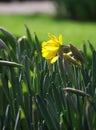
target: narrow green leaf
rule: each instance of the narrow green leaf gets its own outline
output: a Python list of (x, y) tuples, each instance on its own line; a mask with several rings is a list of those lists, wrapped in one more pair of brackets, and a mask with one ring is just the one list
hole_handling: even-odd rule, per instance
[(36, 33), (34, 33), (34, 37), (35, 41), (36, 49), (38, 52), (40, 57), (41, 53), (41, 47), (38, 39)]
[(48, 112), (47, 107), (44, 102), (44, 100), (43, 102), (39, 95), (37, 95), (36, 99), (37, 97), (37, 103), (39, 107), (41, 113), (47, 125), (47, 126), (49, 129), (50, 130), (54, 129), (54, 127), (52, 123), (52, 121)]
[(67, 112), (68, 116), (68, 117), (70, 124), (71, 125), (67, 127), (70, 127), (71, 130), (73, 130), (73, 125), (72, 121), (72, 117), (71, 113), (72, 115), (70, 107), (68, 100), (67, 103), (67, 107), (68, 113)]
[(9, 31), (2, 27), (0, 27), (0, 31), (4, 34), (9, 38), (14, 39), (12, 40), (16, 40), (16, 36), (15, 38)]
[(66, 73), (64, 69), (64, 67), (62, 63), (63, 59), (64, 60), (62, 56), (60, 54), (60, 56), (57, 63), (58, 67), (58, 69), (62, 82), (65, 87), (66, 87), (66, 82), (67, 84), (66, 79), (67, 81), (66, 77)]
[(61, 88), (57, 88), (56, 85), (55, 86), (53, 82), (52, 86), (51, 90), (52, 88), (52, 94), (54, 98), (54, 101), (56, 105), (57, 109), (59, 113), (62, 111), (62, 103), (63, 99), (62, 101), (59, 89)]
[(1, 79), (0, 80), (0, 116), (3, 116), (4, 113), (3, 108), (3, 88), (1, 87), (5, 87), (1, 85), (3, 85)]
[(95, 49), (90, 41), (88, 41), (90, 49), (92, 53), (96, 50)]
[(14, 130), (19, 130), (20, 128), (20, 110), (19, 108), (16, 119), (15, 124)]
[(73, 93), (77, 95), (85, 97), (89, 97), (89, 96), (86, 92), (76, 89), (68, 87), (62, 89), (64, 90), (64, 91)]
[(3, 125), (3, 130), (5, 130), (9, 129), (8, 126), (9, 128), (10, 118), (10, 105), (8, 105), (6, 109), (5, 118), (4, 127)]
[(26, 117), (26, 116), (22, 107), (20, 109), (20, 117), (21, 125), (23, 130), (29, 130), (28, 123)]
[(78, 115), (78, 110), (76, 106), (76, 104), (73, 100), (71, 96), (67, 93), (65, 93), (65, 96), (69, 103), (71, 107), (72, 108), (73, 108), (75, 112), (77, 112)]
[(54, 126), (55, 130), (61, 129), (60, 128), (59, 119), (54, 105), (54, 101), (52, 101), (52, 99), (50, 95), (48, 94), (46, 98), (47, 103), (48, 111), (50, 114), (50, 118), (51, 116), (52, 123)]
[(65, 68), (66, 72), (66, 73), (68, 77), (68, 79), (72, 82), (70, 83), (75, 84), (73, 73), (73, 70), (71, 64), (65, 59), (63, 59), (64, 70)]
[(28, 39), (28, 43), (30, 48), (33, 47), (33, 51), (35, 47), (32, 40), (31, 34), (28, 27), (26, 26), (28, 25), (25, 25), (26, 33)]
[(93, 130), (92, 121), (92, 115), (90, 114), (92, 114), (91, 110), (92, 112), (91, 108), (92, 109), (90, 105), (90, 101), (89, 103), (88, 98), (86, 98), (86, 109), (85, 107), (86, 113), (86, 117), (89, 130)]
[(0, 48), (3, 49), (9, 50), (7, 46), (4, 41), (0, 39)]
[(0, 66), (4, 66), (17, 67), (23, 67), (23, 65), (13, 62), (10, 61), (0, 60)]
[(87, 58), (88, 54), (87, 56), (87, 48), (85, 43), (84, 42), (83, 47), (84, 56)]
[(6, 73), (6, 69), (3, 69), (3, 73), (0, 78), (1, 78), (1, 81), (0, 81), (2, 85), (2, 88), (5, 99), (7, 99), (7, 100), (10, 104), (11, 100), (10, 102), (11, 97), (10, 99), (11, 95), (10, 92), (9, 88), (10, 90), (9, 83), (10, 83), (8, 79), (8, 73)]
[(31, 82), (30, 69), (31, 69), (30, 66), (30, 61), (28, 60), (28, 56), (25, 56), (25, 60), (24, 58), (25, 62), (24, 64), (25, 68), (25, 77), (28, 85), (28, 89), (30, 93), (31, 94), (32, 94), (31, 87)]
[[(96, 85), (96, 51), (93, 51), (92, 64), (92, 81), (93, 87), (95, 87)], [(94, 89), (96, 88), (92, 88)], [(95, 90), (93, 90), (93, 91), (94, 91)]]
[(42, 82), (43, 88), (43, 93), (44, 95), (48, 92), (50, 84), (50, 79), (48, 75), (49, 74), (45, 74), (42, 79), (43, 84)]
[(16, 98), (19, 104), (20, 105), (24, 108), (23, 98), (23, 94), (21, 86), (19, 82), (19, 80), (16, 76), (15, 81), (16, 79), (16, 92), (17, 90), (16, 94)]

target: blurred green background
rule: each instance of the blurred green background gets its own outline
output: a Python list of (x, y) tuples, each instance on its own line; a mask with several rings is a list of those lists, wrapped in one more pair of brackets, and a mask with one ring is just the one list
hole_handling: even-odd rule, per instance
[[(64, 35), (63, 36), (63, 43), (66, 44), (72, 43), (77, 46), (78, 46), (81, 50), (84, 42), (86, 43), (89, 39), (95, 46), (96, 42), (95, 36), (96, 32), (96, 24), (95, 22), (89, 23), (91, 22), (82, 22), (71, 20), (59, 20), (55, 18), (53, 18), (53, 16), (37, 14), (38, 15), (0, 15), (0, 25), (2, 26), (18, 37), (24, 35), (25, 35), (25, 29), (24, 25), (26, 24), (29, 28), (32, 35), (35, 31), (38, 37), (40, 42), (45, 41), (43, 40), (48, 40), (48, 35), (47, 35), (49, 32), (56, 35), (57, 37), (60, 34)], [(7, 18), (7, 23), (6, 21)]]
[[(95, 41), (96, 27), (96, 10), (95, 12), (96, 5), (96, 1), (94, 0), (83, 0), (79, 1), (75, 0), (51, 0), (53, 1), (56, 8), (56, 12), (54, 15), (44, 14), (26, 14), (20, 15), (4, 14), (0, 14), (0, 26), (1, 26), (7, 29), (11, 32), (18, 37), (22, 35), (25, 35), (25, 30), (24, 25), (26, 24), (29, 28), (31, 33), (37, 32), (36, 33), (40, 41), (41, 42), (48, 39), (48, 37), (47, 35), (49, 32), (55, 34), (57, 37), (59, 34), (63, 34), (64, 44), (68, 44), (72, 42), (75, 45), (81, 48), (83, 43), (88, 41), (88, 40), (92, 42), (95, 46), (96, 39)], [(38, 2), (43, 1), (47, 1), (45, 0), (29, 0), (30, 1)], [(4, 0), (6, 1), (8, 2), (9, 1), (25, 1), (23, 0)], [(5, 1), (3, 0), (3, 2)], [(27, 0), (27, 2), (29, 1)]]

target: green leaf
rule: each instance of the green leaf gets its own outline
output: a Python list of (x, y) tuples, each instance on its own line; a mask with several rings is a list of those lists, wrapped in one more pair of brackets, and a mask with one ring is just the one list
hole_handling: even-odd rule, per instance
[(33, 51), (35, 47), (33, 42), (32, 39), (31, 34), (28, 27), (26, 26), (28, 25), (25, 25), (26, 33), (28, 39), (28, 43), (30, 48), (33, 47)]
[(25, 76), (27, 83), (29, 92), (31, 93), (29, 94), (32, 94), (31, 87), (31, 82), (30, 69), (31, 69), (30, 66), (30, 61), (28, 60), (28, 56), (25, 56), (25, 60), (24, 58), (25, 62), (24, 61), (25, 72)]
[(36, 97), (38, 106), (43, 117), (47, 125), (47, 126), (49, 129), (50, 130), (54, 129), (54, 127), (52, 123), (52, 121), (50, 117), (49, 113), (47, 109), (47, 107), (44, 102), (38, 94)]
[(96, 84), (96, 51), (93, 51), (92, 64), (92, 79), (93, 91), (94, 92)]
[(15, 124), (14, 130), (19, 130), (20, 128), (20, 110), (19, 108), (16, 119)]
[(64, 91), (73, 93), (79, 96), (88, 97), (90, 96), (85, 92), (78, 89), (70, 88), (71, 87), (67, 87), (62, 89), (64, 90)]
[(49, 114), (50, 112), (51, 121), (52, 119), (52, 124), (54, 124), (54, 126), (55, 130), (59, 130), (60, 128), (59, 119), (57, 114), (56, 109), (54, 105), (54, 102), (49, 94), (48, 94), (46, 98), (48, 110)]
[(54, 98), (54, 102), (55, 102), (57, 109), (59, 113), (61, 112), (64, 104), (61, 103), (63, 103), (63, 99), (61, 97), (61, 93), (60, 92), (62, 91), (58, 90), (61, 88), (57, 88), (55, 84), (53, 83), (51, 87), (53, 88), (51, 88), (52, 90), (52, 94)]
[(64, 68), (66, 71), (67, 77), (68, 75), (68, 80), (70, 80), (72, 84), (76, 85), (75, 84), (73, 73), (73, 69), (70, 63), (65, 59), (63, 59), (63, 62)]
[(34, 33), (34, 37), (35, 41), (36, 49), (38, 52), (40, 56), (41, 54), (41, 47), (38, 39), (36, 33)]
[(10, 105), (7, 105), (5, 116), (5, 120), (3, 128), (3, 130), (5, 130), (9, 129), (8, 126), (9, 128), (10, 118)]
[(3, 116), (4, 112), (3, 107), (3, 91), (2, 87), (5, 87), (1, 85), (3, 85), (1, 79), (0, 81), (0, 116)]
[(60, 55), (60, 57), (58, 59), (57, 66), (58, 64), (58, 69), (62, 82), (65, 87), (67, 82), (65, 81), (67, 80), (66, 77), (66, 73), (64, 69), (63, 63), (63, 59), (64, 60), (62, 55)]
[(90, 41), (88, 41), (90, 49), (92, 52), (92, 54), (94, 50), (95, 52), (95, 49)]
[(28, 124), (24, 111), (22, 107), (20, 107), (20, 117), (21, 125), (23, 130), (29, 130)]
[(9, 31), (2, 27), (0, 27), (0, 31), (4, 34), (9, 38), (13, 39), (15, 42), (16, 38), (16, 37), (13, 36)]
[(0, 39), (0, 49), (4, 49), (9, 50), (7, 46), (4, 41)]
[(0, 66), (4, 66), (15, 67), (22, 67), (24, 66), (15, 62), (8, 61), (2, 60), (0, 60)]

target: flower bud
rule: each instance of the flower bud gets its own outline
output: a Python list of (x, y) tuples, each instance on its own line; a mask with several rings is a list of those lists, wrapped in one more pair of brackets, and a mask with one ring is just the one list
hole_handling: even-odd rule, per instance
[(70, 45), (70, 49), (73, 54), (74, 57), (82, 63), (84, 63), (84, 59), (82, 55), (78, 49), (76, 47), (71, 44)]
[(81, 65), (79, 61), (78, 61), (73, 57), (72, 57), (66, 53), (63, 54), (65, 59), (66, 59), (75, 65)]

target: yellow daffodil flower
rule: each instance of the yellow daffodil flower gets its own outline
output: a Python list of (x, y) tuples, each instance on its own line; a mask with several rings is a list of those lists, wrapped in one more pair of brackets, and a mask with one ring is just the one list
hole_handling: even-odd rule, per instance
[(57, 61), (58, 57), (63, 54), (64, 58), (69, 61), (73, 64), (76, 65), (80, 65), (84, 63), (84, 59), (82, 55), (78, 49), (74, 46), (71, 44), (66, 46), (62, 45), (62, 35), (59, 35), (59, 39), (57, 39), (55, 35), (49, 33), (48, 35), (49, 35), (50, 40), (46, 41), (45, 43), (45, 40), (42, 44), (42, 56), (46, 59), (52, 64)]
[(42, 44), (42, 55), (45, 59), (49, 60), (51, 64), (52, 64), (57, 61), (58, 57), (57, 53), (58, 53), (59, 50), (62, 45), (62, 35), (59, 35), (59, 39), (57, 39), (55, 35), (49, 34), (48, 35), (50, 39), (50, 41), (49, 39), (46, 43), (45, 40)]

